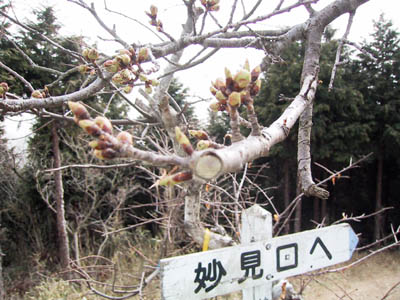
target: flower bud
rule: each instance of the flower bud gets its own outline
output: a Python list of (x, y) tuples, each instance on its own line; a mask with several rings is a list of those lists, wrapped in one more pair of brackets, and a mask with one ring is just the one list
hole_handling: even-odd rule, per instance
[(119, 68), (119, 64), (118, 61), (114, 60), (106, 60), (103, 65), (107, 71), (111, 73), (115, 73), (118, 72)]
[(248, 84), (249, 84), (251, 79), (251, 75), (250, 72), (244, 69), (241, 69), (234, 77), (234, 81), (240, 89), (242, 89), (246, 88)]
[(112, 125), (110, 121), (105, 117), (101, 116), (97, 116), (94, 120), (94, 122), (100, 129), (109, 134), (112, 134)]
[(194, 137), (200, 140), (208, 140), (209, 138), (208, 134), (205, 131), (201, 130), (189, 130), (189, 132), (190, 136)]
[(142, 73), (140, 73), (139, 76), (140, 81), (144, 82), (148, 81), (148, 78)]
[(208, 5), (213, 6), (219, 4), (220, 0), (208, 0)]
[(220, 111), (220, 106), (221, 106), (219, 102), (212, 102), (209, 107), (210, 107), (210, 108), (213, 112), (217, 112)]
[(94, 48), (92, 48), (88, 51), (87, 57), (89, 60), (96, 61), (94, 60), (98, 59), (99, 55), (98, 51)]
[(99, 159), (103, 160), (108, 159), (112, 159), (116, 157), (117, 156), (117, 152), (111, 148), (105, 148), (107, 149), (99, 150), (94, 150), (94, 155)]
[(150, 15), (155, 18), (157, 17), (158, 9), (156, 6), (152, 5), (150, 7)]
[(133, 138), (131, 134), (125, 131), (121, 131), (117, 136), (117, 140), (121, 142), (122, 143), (126, 144), (133, 145)]
[(89, 50), (90, 49), (86, 48), (84, 50), (83, 48), (82, 54), (85, 59), (88, 59)]
[(31, 95), (32, 98), (36, 98), (38, 99), (43, 98), (43, 96), (42, 92), (38, 90), (34, 90)]
[(189, 140), (179, 127), (175, 127), (176, 140), (181, 146), (185, 152), (189, 155), (191, 155), (193, 152), (194, 151), (192, 146)]
[(109, 141), (99, 140), (94, 140), (90, 142), (89, 141), (89, 146), (93, 149), (98, 150), (102, 150), (108, 148), (112, 148), (112, 143), (108, 142)]
[(228, 88), (232, 85), (233, 79), (231, 71), (227, 68), (225, 66), (225, 76), (226, 80), (225, 78), (226, 87), (228, 87)]
[(141, 48), (139, 51), (138, 57), (139, 63), (148, 60), (149, 56), (149, 52), (148, 48)]
[(122, 90), (123, 90), (124, 93), (128, 94), (132, 92), (133, 88), (133, 86), (131, 85), (128, 85), (124, 86)]
[(124, 80), (123, 77), (122, 77), (120, 72), (116, 73), (115, 73), (112, 78), (112, 82), (117, 85), (123, 84)]
[(90, 71), (90, 67), (86, 65), (79, 65), (78, 68), (79, 72), (82, 74), (88, 73)]
[(210, 88), (210, 92), (213, 93), (211, 94), (215, 96), (217, 92), (217, 89), (213, 86), (211, 86)]
[(83, 119), (78, 122), (78, 125), (83, 129), (90, 135), (95, 137), (99, 137), (101, 135), (101, 131), (100, 127), (96, 125), (94, 121), (89, 119)]
[(126, 49), (120, 49), (118, 53), (119, 53), (119, 55), (127, 54), (129, 57), (131, 54), (130, 50)]
[(156, 28), (158, 31), (162, 31), (163, 29), (163, 25), (161, 21), (159, 20), (157, 20), (156, 24)]
[(229, 95), (228, 102), (231, 107), (236, 107), (240, 106), (241, 102), (241, 96), (239, 92), (233, 92)]
[(78, 123), (80, 120), (89, 119), (90, 119), (90, 115), (85, 107), (85, 106), (78, 102), (76, 102), (68, 101), (68, 105), (70, 110), (71, 110), (75, 117), (75, 121)]
[(123, 83), (131, 81), (133, 78), (133, 73), (128, 69), (124, 69), (120, 72), (121, 78), (122, 76)]
[(198, 142), (196, 146), (196, 150), (200, 151), (203, 150), (210, 148), (211, 144), (211, 141), (207, 140), (202, 140), (198, 141)]
[(0, 95), (4, 95), (8, 92), (9, 88), (7, 83), (5, 82), (1, 82), (0, 85)]
[(218, 101), (222, 103), (226, 103), (227, 98), (221, 91), (217, 91), (216, 95), (215, 96)]
[(262, 80), (258, 79), (252, 84), (250, 91), (250, 95), (252, 96), (256, 96), (259, 92), (261, 88), (261, 81)]
[(164, 176), (158, 181), (158, 184), (162, 186), (172, 186), (180, 183), (186, 181), (191, 180), (193, 177), (191, 172), (189, 171), (185, 171), (175, 174)]
[(159, 81), (155, 79), (151, 79), (150, 82), (151, 85), (154, 86), (154, 87), (159, 85)]
[(260, 65), (256, 66), (251, 72), (251, 81), (254, 82), (257, 80), (261, 72), (261, 68)]
[(124, 66), (128, 66), (130, 64), (131, 60), (131, 59), (130, 55), (126, 54), (121, 54), (116, 57), (117, 61), (121, 63)]
[(146, 87), (145, 85), (145, 91), (147, 94), (151, 94), (153, 90), (152, 91), (152, 86), (151, 85), (147, 85)]
[(222, 91), (223, 93), (226, 89), (225, 80), (224, 82), (221, 78), (217, 78), (215, 82), (212, 82), (212, 84), (216, 89)]
[(210, 6), (208, 10), (211, 11), (219, 11), (220, 7), (219, 5), (212, 5), (214, 6)]

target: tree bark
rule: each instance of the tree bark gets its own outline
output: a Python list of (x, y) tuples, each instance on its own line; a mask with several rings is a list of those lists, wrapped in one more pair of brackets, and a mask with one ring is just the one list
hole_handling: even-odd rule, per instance
[[(55, 187), (55, 198), (57, 214), (57, 226), (59, 249), (59, 257), (61, 266), (64, 270), (68, 268), (70, 259), (69, 246), (66, 221), (65, 218), (64, 203), (64, 199), (62, 178), (62, 174), (60, 170), (56, 170), (54, 173)], [(59, 137), (57, 131), (58, 123), (54, 121), (52, 129), (52, 142), (54, 162), (54, 168), (61, 168), (61, 156), (59, 146)]]
[[(294, 233), (299, 232), (301, 231), (302, 211), (302, 196), (298, 201), (295, 212)], [(298, 174), (296, 193), (296, 195), (299, 195), (301, 192), (301, 185), (299, 176)]]
[(3, 254), (1, 250), (1, 245), (0, 248), (0, 300), (4, 300), (5, 298), (5, 291), (3, 278), (2, 271), (2, 260)]
[[(376, 209), (374, 210), (378, 211), (382, 209), (382, 193), (383, 171), (383, 155), (381, 150), (378, 152), (377, 163), (376, 187)], [(376, 214), (375, 217), (374, 236), (375, 240), (380, 240), (383, 236), (382, 232), (382, 228), (383, 218), (381, 214)]]
[(323, 223), (326, 224), (329, 222), (328, 218), (329, 218), (328, 214), (328, 210), (327, 206), (328, 204), (326, 199), (322, 199), (319, 201), (322, 201), (321, 208), (321, 222), (325, 222)]
[(326, 200), (322, 200), (316, 197), (314, 197), (313, 202), (313, 219), (314, 221), (319, 223), (320, 221), (320, 202)]

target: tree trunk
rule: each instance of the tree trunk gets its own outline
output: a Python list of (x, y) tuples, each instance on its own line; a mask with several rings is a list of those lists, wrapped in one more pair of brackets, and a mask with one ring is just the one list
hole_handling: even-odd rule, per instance
[(328, 206), (327, 200), (323, 199), (325, 200), (322, 200), (321, 209), (321, 217), (320, 215), (321, 220), (320, 222), (326, 225), (327, 223), (328, 225), (328, 209), (327, 204)]
[[(383, 171), (383, 157), (382, 150), (378, 152), (377, 162), (377, 166), (376, 187), (376, 209), (374, 210), (378, 211), (382, 209), (382, 193)], [(381, 239), (383, 236), (383, 230), (382, 226), (383, 220), (382, 214), (377, 214), (375, 217), (374, 237), (376, 241), (377, 240)]]
[[(285, 208), (289, 206), (290, 202), (290, 180), (289, 165), (289, 161), (285, 159), (283, 167), (284, 179), (284, 194), (283, 192), (284, 198), (284, 206)], [(284, 229), (284, 233), (287, 234), (289, 233), (290, 229), (290, 222), (287, 222), (287, 223)]]
[(318, 223), (320, 222), (320, 203), (321, 201), (325, 202), (325, 200), (322, 200), (316, 197), (314, 197), (313, 202), (313, 220)]
[[(57, 213), (57, 226), (59, 249), (59, 257), (62, 269), (67, 269), (69, 265), (70, 258), (68, 236), (67, 231), (67, 227), (65, 217), (64, 204), (63, 191), (62, 174), (60, 170), (54, 172), (55, 188), (55, 198)], [(59, 137), (57, 131), (58, 123), (54, 121), (52, 129), (52, 141), (54, 161), (54, 168), (61, 168), (61, 156), (59, 146)]]
[(5, 300), (5, 291), (3, 279), (2, 272), (2, 260), (3, 254), (1, 250), (1, 246), (0, 248), (0, 300)]
[[(295, 233), (301, 231), (301, 227), (302, 211), (302, 199), (301, 197), (298, 201), (295, 212), (295, 216), (294, 231)], [(296, 191), (296, 195), (299, 195), (301, 192), (301, 184), (299, 176), (299, 173), (298, 176), (298, 181)]]

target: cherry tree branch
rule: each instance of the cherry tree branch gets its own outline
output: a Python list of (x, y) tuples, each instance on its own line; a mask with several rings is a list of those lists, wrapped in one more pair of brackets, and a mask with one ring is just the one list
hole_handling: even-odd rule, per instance
[(112, 29), (107, 26), (99, 16), (95, 8), (94, 3), (91, 3), (91, 6), (87, 5), (83, 0), (66, 0), (68, 1), (78, 5), (89, 11), (100, 25), (100, 26), (108, 32), (115, 40), (117, 42), (127, 49), (131, 46), (130, 45), (120, 38), (117, 33), (115, 28)]
[(352, 25), (355, 13), (355, 11), (353, 11), (349, 13), (349, 16), (348, 23), (346, 29), (346, 30), (342, 38), (341, 38), (337, 49), (335, 61), (334, 65), (332, 69), (331, 76), (328, 89), (330, 92), (333, 88), (334, 78), (335, 78), (337, 67), (339, 66), (340, 62), (340, 57), (344, 43), (348, 36)]
[(0, 67), (4, 69), (11, 74), (17, 78), (32, 92), (34, 91), (34, 89), (30, 83), (22, 76), (12, 69), (0, 61)]

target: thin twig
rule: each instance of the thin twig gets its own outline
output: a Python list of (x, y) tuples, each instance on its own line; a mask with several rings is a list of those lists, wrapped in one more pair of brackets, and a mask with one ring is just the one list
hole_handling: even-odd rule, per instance
[(333, 88), (333, 85), (338, 65), (339, 65), (340, 61), (340, 57), (344, 43), (348, 36), (353, 22), (354, 16), (356, 11), (353, 11), (349, 13), (349, 17), (347, 27), (345, 32), (339, 43), (336, 54), (335, 62), (332, 71), (329, 85), (328, 89), (330, 92)]
[(381, 299), (382, 300), (388, 299), (386, 298), (391, 294), (393, 290), (399, 286), (400, 286), (400, 281), (399, 281), (390, 288)]

